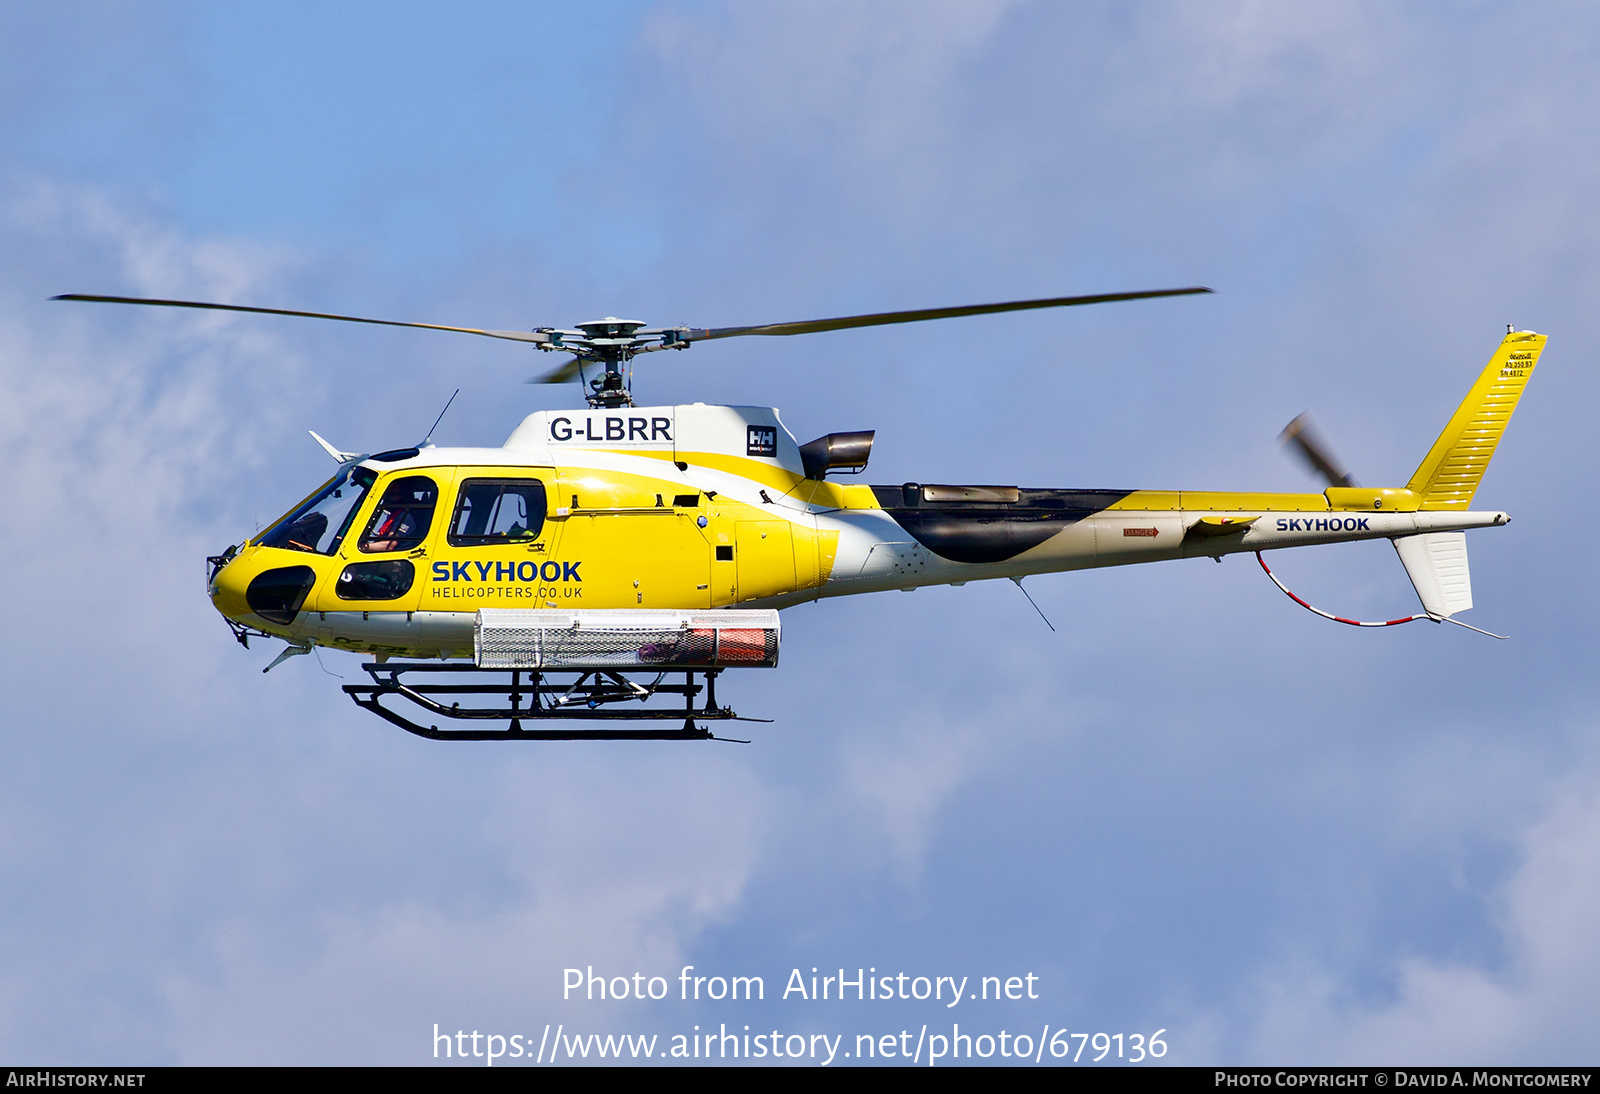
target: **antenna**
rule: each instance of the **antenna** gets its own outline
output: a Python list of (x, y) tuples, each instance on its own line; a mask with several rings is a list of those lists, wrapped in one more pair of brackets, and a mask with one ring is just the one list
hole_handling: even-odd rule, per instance
[(433, 433), (453, 402), (454, 398), (459, 394), (459, 388), (457, 388), (443, 408), (425, 437), (417, 446), (419, 449), (425, 447), (429, 446)]
[(1013, 577), (1012, 580), (1034, 608), (1052, 632), (1056, 630), (1031, 596), (1023, 586), (1021, 577)]

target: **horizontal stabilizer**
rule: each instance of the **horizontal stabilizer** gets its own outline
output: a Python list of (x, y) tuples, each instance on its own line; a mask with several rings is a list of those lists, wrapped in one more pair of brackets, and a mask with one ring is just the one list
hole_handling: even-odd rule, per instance
[(1459, 612), (1470, 609), (1473, 605), (1465, 533), (1457, 531), (1421, 534), (1395, 538), (1394, 545), (1426, 612), (1436, 620), (1445, 619)]
[(1259, 519), (1259, 515), (1221, 515), (1202, 517), (1187, 529), (1185, 536), (1186, 540), (1242, 535)]

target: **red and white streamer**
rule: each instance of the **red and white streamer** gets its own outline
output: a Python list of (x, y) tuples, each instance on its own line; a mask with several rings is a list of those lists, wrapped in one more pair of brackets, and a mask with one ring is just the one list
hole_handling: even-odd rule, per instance
[(1278, 579), (1265, 562), (1261, 551), (1256, 551), (1255, 555), (1262, 569), (1278, 588), (1298, 604), (1319, 616), (1343, 624), (1360, 627), (1389, 627), (1431, 617), (1425, 613), (1384, 621), (1360, 621), (1338, 616), (1315, 607), (1291, 591)]

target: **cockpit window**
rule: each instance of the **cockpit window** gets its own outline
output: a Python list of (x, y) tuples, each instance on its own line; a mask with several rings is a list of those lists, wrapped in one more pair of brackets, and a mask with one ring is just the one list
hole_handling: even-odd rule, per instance
[(299, 507), (268, 529), (257, 542), (264, 546), (332, 555), (338, 549), (358, 508), (377, 477), (375, 471), (357, 466), (343, 471)]
[(530, 541), (539, 536), (545, 519), (547, 502), (544, 485), (538, 480), (503, 480), (469, 479), (462, 484), (449, 538), (451, 545), (464, 546)]
[(412, 550), (420, 546), (428, 533), (437, 499), (437, 487), (433, 480), (425, 476), (406, 476), (394, 480), (388, 485), (360, 542), (359, 549), (365, 553), (377, 553)]

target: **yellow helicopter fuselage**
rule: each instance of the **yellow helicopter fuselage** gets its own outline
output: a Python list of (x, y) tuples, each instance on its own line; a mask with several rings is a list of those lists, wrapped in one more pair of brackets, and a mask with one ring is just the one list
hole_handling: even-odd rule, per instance
[(1545, 339), (1528, 331), (1509, 334), (1406, 488), (1332, 487), (1320, 494), (1030, 488), (910, 483), (892, 486), (844, 485), (807, 466), (799, 447), (772, 408), (695, 405), (536, 412), (498, 449), (424, 447), (347, 460), (325, 488), (215, 565), (208, 589), (218, 610), (238, 627), (310, 645), (405, 657), (472, 658), (474, 624), (480, 608), (645, 609), (779, 608), (831, 596), (1361, 539), (1423, 537), (1506, 523), (1506, 513), (1470, 511), (1470, 499)]

